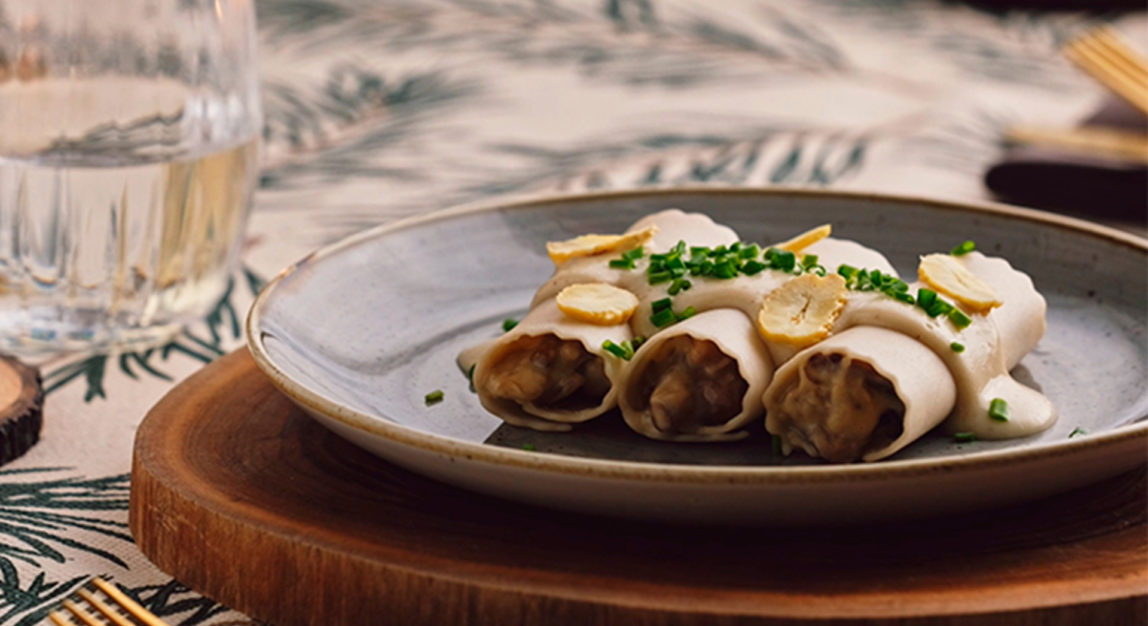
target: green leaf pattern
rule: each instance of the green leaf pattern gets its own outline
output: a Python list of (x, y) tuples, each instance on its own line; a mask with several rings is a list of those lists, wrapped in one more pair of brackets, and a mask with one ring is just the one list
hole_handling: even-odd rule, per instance
[(1094, 107), (1101, 89), (1075, 71), (1056, 51), (1069, 36), (1100, 21), (1123, 22), (1122, 15), (985, 11), (942, 0), (829, 0), (702, 3), (688, 0), (258, 0), (265, 115), (265, 160), (243, 264), (212, 312), (161, 346), (115, 353), (66, 355), (40, 363), (48, 393), (43, 442), (0, 472), (0, 626), (37, 624), (51, 607), (93, 574), (106, 576), (172, 624), (247, 624), (246, 618), (196, 594), (151, 566), (132, 544), (126, 525), (132, 433), (144, 414), (171, 386), (222, 354), (241, 346), (245, 312), (266, 278), (318, 247), (358, 230), (400, 217), (505, 194), (692, 185), (782, 185), (863, 189), (976, 199), (985, 196), (979, 176), (1001, 150), (1000, 132), (1015, 122), (1069, 124)]

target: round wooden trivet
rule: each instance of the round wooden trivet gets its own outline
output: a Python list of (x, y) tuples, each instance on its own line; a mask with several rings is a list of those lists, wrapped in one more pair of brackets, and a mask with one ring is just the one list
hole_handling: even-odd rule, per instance
[(879, 527), (834, 529), (672, 527), (553, 512), (467, 493), (405, 472), (356, 448), (318, 426), (275, 390), (244, 351), (220, 359), (172, 390), (147, 416), (136, 435), (129, 526), (142, 551), (161, 569), (216, 600), (278, 626), (516, 624), (742, 625), (747, 624), (1139, 624), (1148, 610), (1148, 534), (1145, 471), (1138, 471), (1101, 485), (1037, 503), (989, 513)]
[(21, 362), (13, 357), (0, 354), (0, 466), (24, 454), (39, 440), (42, 424), (43, 391), (38, 370)]

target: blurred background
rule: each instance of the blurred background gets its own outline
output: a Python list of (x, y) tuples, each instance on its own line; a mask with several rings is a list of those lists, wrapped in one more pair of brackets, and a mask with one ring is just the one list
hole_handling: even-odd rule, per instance
[[(1084, 158), (1039, 146), (1011, 150), (1006, 138), (1014, 126), (1070, 130), (1108, 105), (1122, 122), (1143, 135), (1146, 122), (1060, 52), (1073, 37), (1107, 23), (1134, 47), (1148, 43), (1148, 22), (1132, 3), (1056, 3), (1060, 10), (1032, 9), (1049, 3), (965, 3), (922, 0), (828, 0), (701, 3), (687, 0), (425, 0), (414, 2), (359, 0), (261, 0), (259, 11), (267, 154), (252, 232), (275, 239), (313, 217), (304, 247), (312, 247), (386, 219), (502, 194), (696, 184), (817, 186), (976, 200), (1000, 199), (1061, 210), (1144, 232), (1144, 159)], [(253, 250), (260, 264), (282, 265), (307, 251)], [(997, 173), (993, 191), (985, 177), (998, 164), (1014, 166)], [(1079, 189), (1081, 198), (1067, 197), (1063, 188)]]

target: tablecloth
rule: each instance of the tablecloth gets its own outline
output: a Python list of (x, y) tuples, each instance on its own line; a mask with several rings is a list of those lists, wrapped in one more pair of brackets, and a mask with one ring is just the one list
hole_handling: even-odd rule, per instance
[(199, 595), (152, 566), (133, 544), (127, 526), (131, 449), (136, 428), (148, 409), (172, 386), (223, 353), (241, 347), (243, 317), (262, 281), (316, 247), (389, 220), (501, 195), (688, 184), (828, 186), (961, 199), (986, 199), (982, 172), (1002, 152), (1001, 131), (1013, 123), (1067, 127), (1095, 109), (1104, 91), (1057, 54), (1067, 37), (1099, 21), (1110, 21), (1134, 39), (1147, 40), (1144, 15), (1053, 13), (978, 9), (960, 3), (922, 0), (693, 1), (677, 0), (262, 0), (257, 3), (265, 117), (265, 160), (240, 269), (211, 314), (161, 347), (114, 354), (69, 354), (39, 362), (48, 394), (41, 442), (26, 455), (0, 470), (0, 625), (29, 626), (91, 574), (107, 576), (171, 624), (252, 624), (250, 619)]

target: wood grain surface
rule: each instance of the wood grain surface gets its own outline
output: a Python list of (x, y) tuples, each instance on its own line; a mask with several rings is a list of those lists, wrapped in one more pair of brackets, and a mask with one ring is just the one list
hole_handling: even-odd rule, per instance
[(43, 418), (42, 413), (44, 397), (39, 370), (7, 355), (0, 355), (0, 466), (21, 456), (39, 441)]
[(278, 626), (510, 624), (569, 624), (706, 625), (783, 624), (962, 625), (1143, 624), (1148, 613), (1148, 482), (1143, 469), (1093, 487), (1024, 506), (954, 518), (880, 526), (832, 529), (675, 527), (554, 512), (467, 493), (403, 471), (344, 442), (309, 419), (270, 384), (243, 350), (218, 360), (174, 389), (150, 412), (138, 430), (133, 458), (130, 527), (142, 551), (161, 569), (212, 598)]

